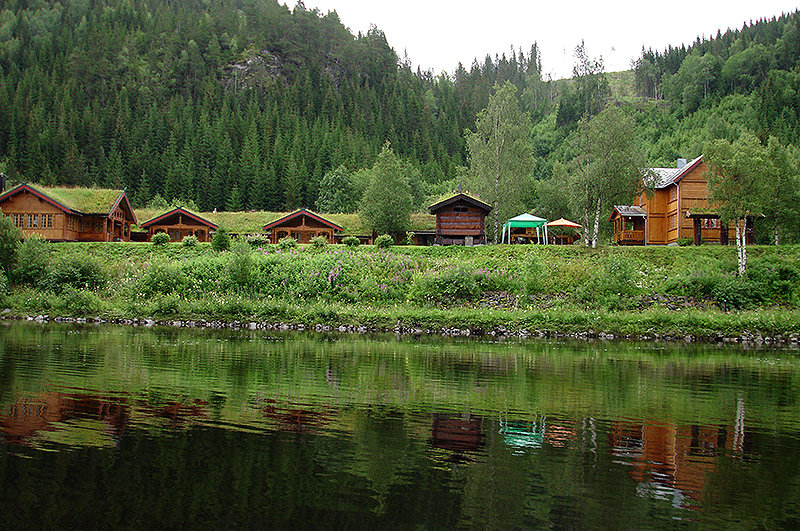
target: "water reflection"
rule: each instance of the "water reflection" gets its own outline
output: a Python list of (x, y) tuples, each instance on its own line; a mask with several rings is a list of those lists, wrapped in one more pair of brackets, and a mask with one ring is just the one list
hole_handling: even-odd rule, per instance
[(541, 448), (544, 443), (545, 434), (547, 425), (545, 416), (533, 421), (521, 420), (503, 420), (501, 415), (500, 423), (501, 427), (500, 432), (504, 437), (505, 444), (514, 449), (516, 453), (523, 453), (523, 449), (536, 449)]
[[(6, 407), (4, 413), (0, 415), (0, 432), (5, 443), (19, 445), (31, 445), (36, 441), (46, 438), (47, 433), (68, 432), (72, 426), (84, 425), (84, 430), (95, 431), (99, 437), (90, 437), (84, 440), (102, 444), (115, 445), (123, 435), (130, 419), (130, 408), (124, 397), (108, 397), (75, 390), (71, 392), (49, 392), (23, 397)], [(84, 421), (93, 422), (86, 427)]]
[[(7, 529), (52, 528), (309, 528), (400, 529), (631, 529), (710, 528), (770, 526), (790, 528), (800, 514), (800, 367), (787, 352), (719, 350), (698, 345), (672, 350), (644, 345), (526, 342), (500, 344), (368, 338), (259, 335), (255, 333), (32, 326), (0, 327), (0, 513), (13, 515)], [(105, 523), (69, 515), (116, 515)], [(41, 500), (19, 510), (16, 497)], [(81, 492), (104, 492), (103, 497), (82, 497)], [(135, 506), (138, 518), (122, 521)]]
[(432, 447), (446, 451), (446, 460), (454, 462), (465, 462), (473, 460), (472, 456), (484, 446), (484, 434), (482, 430), (483, 418), (468, 414), (457, 417), (440, 414), (433, 414), (430, 443)]

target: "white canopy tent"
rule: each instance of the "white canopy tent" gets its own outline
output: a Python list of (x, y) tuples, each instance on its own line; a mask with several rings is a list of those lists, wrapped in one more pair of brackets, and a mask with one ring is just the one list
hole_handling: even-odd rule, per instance
[(537, 240), (538, 243), (548, 243), (547, 220), (527, 213), (525, 213), (510, 219), (503, 225), (501, 242), (506, 244), (506, 236), (508, 236), (508, 243), (511, 243), (511, 232), (512, 228), (536, 228)]

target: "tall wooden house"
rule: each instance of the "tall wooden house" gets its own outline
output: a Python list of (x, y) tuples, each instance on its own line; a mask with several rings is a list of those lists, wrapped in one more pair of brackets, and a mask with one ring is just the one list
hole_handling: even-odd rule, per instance
[(299, 243), (310, 243), (312, 238), (319, 236), (325, 237), (329, 243), (334, 243), (334, 234), (343, 231), (342, 227), (309, 210), (302, 208), (298, 210), (269, 223), (264, 226), (262, 230), (271, 232), (271, 243), (275, 244), (283, 238), (288, 237), (294, 238)]
[(4, 215), (12, 218), (16, 226), (21, 229), (24, 237), (36, 235), (51, 241), (130, 241), (131, 227), (137, 223), (136, 217), (124, 190), (54, 187), (35, 186), (25, 183), (11, 189), (0, 195), (0, 207)]
[(717, 214), (711, 206), (707, 182), (703, 174), (708, 169), (701, 156), (688, 162), (684, 159), (679, 159), (675, 168), (651, 168), (651, 174), (656, 177), (648, 194), (644, 192), (637, 198), (634, 205), (615, 205), (609, 218), (613, 225), (613, 238), (615, 243), (640, 245), (644, 244), (663, 245), (677, 242), (679, 238), (691, 238), (696, 245), (705, 242), (728, 244), (728, 227), (723, 227)]
[(493, 207), (463, 192), (459, 192), (454, 195), (444, 199), (428, 207), (429, 212), (436, 216), (436, 230), (434, 243), (440, 245), (456, 244), (461, 245), (474, 245), (486, 243), (485, 224), (485, 219)]
[(143, 229), (148, 229), (148, 234), (147, 239), (150, 240), (155, 233), (164, 232), (170, 236), (171, 241), (180, 241), (187, 236), (196, 236), (199, 242), (209, 242), (211, 238), (211, 232), (217, 230), (217, 225), (181, 207), (177, 207), (145, 222), (139, 226)]

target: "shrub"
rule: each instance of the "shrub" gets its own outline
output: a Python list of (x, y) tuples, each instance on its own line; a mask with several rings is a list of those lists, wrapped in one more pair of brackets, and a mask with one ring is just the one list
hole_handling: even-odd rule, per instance
[(6, 272), (10, 272), (15, 264), (17, 250), (21, 240), (22, 234), (19, 228), (15, 227), (13, 219), (9, 216), (4, 216), (0, 210), (0, 266)]
[(166, 261), (154, 261), (145, 271), (136, 284), (137, 293), (141, 296), (147, 297), (156, 294), (169, 294), (184, 287), (187, 279), (181, 270), (179, 265), (173, 265)]
[(184, 237), (181, 243), (182, 243), (183, 246), (188, 248), (192, 248), (197, 246), (199, 242), (196, 236), (192, 235), (187, 235), (189, 236)]
[(746, 277), (761, 290), (760, 297), (769, 302), (789, 302), (796, 297), (797, 288), (800, 283), (800, 271), (792, 265), (776, 257), (770, 257), (753, 260), (749, 262)]
[(285, 250), (292, 249), (297, 247), (297, 240), (291, 237), (285, 237), (280, 239), (277, 244), (280, 249)]
[(693, 245), (694, 241), (693, 238), (689, 237), (681, 237), (676, 240), (677, 245), (680, 246), (689, 246)]
[(59, 293), (68, 287), (79, 289), (96, 289), (105, 285), (107, 277), (101, 265), (91, 256), (68, 256), (48, 264), (45, 275), (40, 280), (41, 287)]
[(439, 272), (419, 276), (414, 279), (409, 294), (409, 299), (419, 304), (432, 303), (442, 304), (476, 300), (480, 294), (478, 282), (474, 273), (463, 267), (458, 267)]
[(700, 298), (710, 298), (715, 287), (722, 277), (722, 274), (718, 271), (697, 271), (691, 273), (673, 278), (667, 281), (664, 286), (664, 291), (669, 294), (686, 296)]
[(5, 302), (6, 295), (8, 290), (8, 282), (6, 277), (4, 273), (0, 270), (0, 301)]
[(248, 235), (246, 239), (249, 244), (253, 247), (262, 247), (271, 244), (271, 240), (270, 237), (264, 234), (257, 234), (253, 235)]
[(311, 239), (311, 243), (314, 248), (319, 249), (324, 249), (328, 244), (328, 239), (322, 236), (318, 236)]
[(624, 310), (631, 309), (635, 303), (634, 296), (640, 292), (639, 281), (644, 276), (640, 274), (640, 264), (624, 255), (611, 254), (603, 257), (592, 275), (587, 277), (576, 289), (577, 299), (589, 306), (596, 306), (605, 308), (609, 310)]
[(166, 233), (160, 232), (155, 234), (151, 237), (151, 241), (154, 245), (159, 246), (165, 245), (171, 241), (170, 236)]
[(16, 282), (27, 283), (32, 285), (40, 281), (45, 275), (50, 252), (50, 244), (45, 240), (37, 236), (30, 236), (19, 246), (17, 254), (17, 263), (13, 271), (13, 277)]
[(605, 257), (602, 262), (601, 272), (607, 292), (623, 295), (634, 295), (638, 290), (639, 265), (627, 257), (613, 254)]
[(522, 276), (525, 292), (529, 294), (542, 292), (544, 288), (543, 276), (544, 274), (540, 259), (532, 253), (527, 256), (520, 269)]
[(180, 268), (181, 274), (185, 279), (185, 285), (181, 286), (187, 290), (197, 294), (202, 295), (213, 292), (219, 292), (223, 290), (228, 279), (225, 273), (225, 269), (227, 265), (227, 256), (214, 253), (209, 253), (181, 263)]
[(219, 227), (212, 238), (212, 249), (217, 252), (221, 252), (229, 250), (231, 245), (230, 236), (225, 228)]
[(347, 236), (342, 239), (342, 243), (350, 247), (355, 247), (361, 244), (360, 239), (355, 236)]
[(395, 242), (393, 238), (387, 234), (379, 236), (375, 239), (374, 244), (377, 248), (385, 249), (393, 246)]
[(53, 308), (54, 311), (61, 312), (69, 316), (76, 316), (80, 317), (85, 316), (96, 315), (100, 313), (102, 309), (102, 301), (96, 294), (91, 291), (77, 289), (72, 286), (66, 286), (62, 292), (59, 300), (55, 301)]
[(228, 267), (228, 273), (232, 285), (240, 289), (246, 287), (250, 282), (252, 271), (251, 248), (249, 244), (245, 239), (237, 238), (234, 243), (232, 249), (232, 253)]
[(753, 283), (744, 278), (732, 275), (724, 275), (716, 283), (712, 289), (711, 295), (714, 301), (726, 310), (733, 309), (745, 309), (757, 302), (757, 292)]

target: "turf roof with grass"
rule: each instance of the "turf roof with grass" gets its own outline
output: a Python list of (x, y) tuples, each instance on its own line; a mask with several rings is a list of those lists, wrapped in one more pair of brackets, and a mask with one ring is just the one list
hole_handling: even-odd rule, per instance
[[(291, 213), (289, 212), (241, 211), (242, 212), (209, 212), (193, 213), (223, 228), (229, 232), (239, 234), (259, 234), (264, 233), (262, 227)], [(371, 231), (357, 213), (336, 213), (334, 214), (318, 214), (322, 217), (343, 228), (343, 235), (369, 235)], [(426, 213), (416, 213), (411, 215), (411, 231), (426, 231), (435, 229), (435, 217)], [(137, 219), (150, 220), (166, 212), (162, 209), (136, 209)]]
[(71, 210), (85, 214), (109, 214), (124, 190), (110, 189), (73, 187), (49, 187), (28, 183), (28, 186), (54, 200)]

